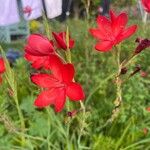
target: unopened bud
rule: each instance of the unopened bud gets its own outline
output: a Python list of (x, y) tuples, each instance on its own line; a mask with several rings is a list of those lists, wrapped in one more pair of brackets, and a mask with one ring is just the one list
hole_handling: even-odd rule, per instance
[(130, 77), (134, 75), (140, 71), (141, 70), (141, 66), (139, 65), (138, 64), (135, 68), (135, 69), (130, 75)]
[(120, 74), (126, 74), (128, 70), (126, 67), (122, 67), (124, 68), (121, 68)]
[(137, 38), (136, 41), (137, 42), (139, 43), (134, 52), (136, 54), (140, 53), (141, 52), (145, 49), (149, 47), (150, 47), (150, 40), (148, 39), (141, 39)]

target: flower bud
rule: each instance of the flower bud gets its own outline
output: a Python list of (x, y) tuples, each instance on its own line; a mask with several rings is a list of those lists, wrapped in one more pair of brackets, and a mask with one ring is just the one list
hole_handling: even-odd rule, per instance
[(134, 75), (140, 71), (141, 70), (141, 66), (139, 65), (138, 64), (135, 68), (135, 69), (130, 75), (130, 77)]
[(122, 74), (126, 74), (128, 70), (126, 67), (122, 67), (124, 68), (121, 68), (120, 75)]
[(143, 39), (137, 38), (136, 41), (137, 42), (139, 43), (134, 52), (136, 54), (140, 53), (141, 52), (145, 49), (149, 47), (150, 47), (150, 40), (148, 39)]

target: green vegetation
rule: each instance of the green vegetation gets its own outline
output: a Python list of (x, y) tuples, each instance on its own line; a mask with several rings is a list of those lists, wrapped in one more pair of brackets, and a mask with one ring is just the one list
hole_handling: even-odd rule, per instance
[[(12, 70), (8, 65), (9, 71), (8, 77), (14, 85), (10, 86), (4, 78), (0, 88), (0, 150), (82, 150), (150, 150), (150, 133), (144, 133), (143, 129), (145, 128), (150, 129), (150, 113), (145, 110), (150, 104), (150, 75), (144, 78), (139, 73), (134, 76), (127, 82), (123, 88), (123, 103), (120, 115), (112, 124), (105, 125), (106, 121), (110, 118), (114, 107), (113, 103), (115, 99), (116, 88), (114, 82), (113, 73), (116, 72), (116, 62), (111, 53), (102, 53), (94, 50), (95, 40), (89, 35), (88, 31), (89, 27), (94, 26), (93, 22), (89, 24), (88, 22), (79, 20), (69, 20), (66, 24), (68, 25), (72, 36), (76, 42), (75, 47), (72, 51), (72, 61), (75, 65), (76, 71), (76, 77), (75, 79), (83, 85), (86, 95), (85, 106), (86, 110), (85, 114), (81, 109), (73, 118), (67, 117), (67, 111), (80, 110), (80, 103), (67, 103), (63, 112), (56, 114), (51, 106), (47, 109), (37, 109), (33, 106), (33, 102), (39, 92), (37, 87), (30, 82), (30, 73), (35, 72), (23, 58), (18, 59), (14, 65)], [(122, 60), (124, 59), (132, 53), (136, 46), (135, 39), (137, 37), (150, 38), (150, 25), (147, 24), (145, 27), (139, 22), (132, 20), (132, 23), (139, 24), (139, 28), (137, 33), (129, 39), (123, 42), (122, 47), (121, 56)], [(150, 74), (150, 61), (149, 57), (150, 53), (148, 49), (141, 53), (139, 57), (135, 59), (128, 71), (130, 74), (134, 69), (135, 65), (140, 64), (143, 70)], [(24, 41), (18, 43), (7, 45), (2, 43), (2, 46), (5, 51), (9, 48), (16, 48), (23, 52)], [(51, 23), (52, 30), (57, 31), (66, 30), (66, 25), (55, 22)], [(18, 115), (18, 108), (22, 112), (23, 118)], [(25, 129), (21, 128), (25, 123)], [(17, 100), (19, 103), (17, 106)], [(68, 106), (71, 108), (68, 110)]]

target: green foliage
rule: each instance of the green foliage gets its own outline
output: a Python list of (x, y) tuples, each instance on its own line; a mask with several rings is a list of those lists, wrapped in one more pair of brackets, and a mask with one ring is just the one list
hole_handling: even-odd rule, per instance
[[(150, 84), (149, 77), (143, 78), (138, 74), (137, 74), (129, 80), (123, 88), (123, 104), (120, 115), (112, 124), (105, 126), (106, 121), (110, 118), (114, 105), (113, 103), (116, 96), (115, 94), (116, 88), (114, 84), (113, 74), (116, 70), (116, 63), (111, 53), (101, 53), (94, 50), (93, 47), (95, 40), (89, 35), (88, 30), (90, 26), (94, 26), (93, 22), (89, 23), (85, 21), (73, 20), (69, 20), (67, 23), (71, 31), (71, 35), (76, 41), (75, 47), (72, 51), (72, 60), (75, 65), (76, 71), (76, 75), (75, 79), (82, 84), (86, 93), (85, 107), (86, 109), (85, 115), (83, 115), (83, 111), (79, 111), (76, 116), (71, 119), (67, 115), (67, 111), (75, 110), (80, 110), (80, 104), (69, 102), (62, 113), (56, 114), (51, 107), (47, 109), (38, 109), (33, 106), (34, 101), (39, 92), (40, 92), (36, 86), (32, 84), (29, 78), (30, 77), (30, 73), (35, 72), (23, 58), (18, 59), (12, 69), (8, 66), (10, 73), (5, 75), (3, 77), (3, 83), (0, 89), (0, 150), (50, 150), (48, 149), (57, 150), (81, 150), (85, 149), (102, 150), (146, 150), (150, 149), (150, 136), (149, 132), (146, 134), (142, 133), (144, 128), (150, 129), (150, 113), (145, 110), (146, 107), (150, 106), (150, 93), (149, 86)], [(122, 46), (122, 60), (128, 56), (136, 46), (134, 42), (135, 38), (139, 36), (142, 37), (150, 37), (150, 26), (145, 27), (144, 33), (142, 27), (139, 23), (139, 30), (133, 37), (124, 42)], [(150, 52), (148, 50), (139, 55), (134, 61), (128, 70), (128, 74), (132, 72), (136, 64), (141, 64), (143, 70), (149, 73), (150, 71), (150, 61), (149, 56)], [(51, 25), (53, 30), (58, 31), (66, 30), (66, 25), (53, 22)], [(18, 101), (19, 109), (23, 116), (23, 120), (25, 125), (25, 129), (22, 129), (21, 122), (16, 105), (17, 100)], [(20, 43), (17, 45), (2, 45), (5, 51), (9, 47), (23, 47), (24, 43)], [(17, 95), (14, 102), (14, 95), (11, 95), (11, 90), (16, 91), (17, 88)], [(6, 80), (6, 75), (14, 85), (12, 88)], [(131, 22), (138, 23), (135, 19)], [(69, 104), (70, 109), (66, 108)], [(23, 136), (25, 140), (21, 140)]]

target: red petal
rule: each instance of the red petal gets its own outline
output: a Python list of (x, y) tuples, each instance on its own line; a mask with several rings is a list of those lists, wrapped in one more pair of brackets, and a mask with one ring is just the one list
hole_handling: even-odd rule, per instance
[(72, 49), (74, 47), (75, 41), (72, 39), (70, 39), (69, 42), (69, 49)]
[(56, 112), (60, 112), (63, 109), (65, 102), (66, 99), (65, 92), (64, 88), (53, 88), (53, 89), (45, 91), (42, 92), (37, 98), (34, 103), (34, 105), (41, 108), (44, 107), (51, 105), (54, 105), (55, 106), (55, 110)]
[(50, 56), (42, 56), (44, 57), (30, 55), (26, 53), (24, 57), (30, 62), (32, 63), (32, 67), (36, 69), (39, 69), (43, 67), (46, 69), (49, 69), (50, 68), (49, 63)]
[(51, 55), (50, 58), (50, 63), (49, 61), (50, 69), (55, 77), (57, 79), (61, 81), (62, 81), (62, 73), (61, 69), (63, 65), (63, 64), (58, 56), (54, 55)]
[(35, 75), (31, 75), (31, 81), (36, 84), (44, 88), (50, 88), (59, 87), (60, 85), (60, 84), (57, 79), (55, 79), (53, 75), (43, 74), (33, 74)]
[(0, 58), (0, 73), (4, 73), (5, 71), (5, 66), (3, 58)]
[(41, 92), (41, 93), (37, 98), (34, 103), (35, 106), (40, 107), (40, 108), (45, 107), (49, 105), (51, 105), (55, 103), (56, 96), (55, 93), (56, 95), (55, 89), (50, 89), (52, 90), (49, 90)]
[(142, 0), (142, 3), (145, 10), (146, 11), (149, 13), (150, 13), (150, 1), (148, 0)]
[(67, 83), (72, 81), (74, 77), (75, 69), (74, 71), (74, 66), (71, 64), (64, 64), (61, 69), (62, 71), (62, 73), (63, 81)]
[(137, 26), (135, 25), (132, 26), (126, 29), (119, 35), (118, 35), (117, 39), (117, 43), (118, 43), (125, 39), (130, 37), (130, 36), (136, 32), (137, 28)]
[(113, 43), (110, 41), (103, 41), (101, 42), (97, 44), (96, 43), (95, 49), (99, 51), (106, 52), (111, 50), (113, 46)]
[(101, 32), (99, 29), (89, 29), (89, 31), (94, 37), (98, 39), (105, 40), (107, 39), (105, 35), (106, 33)]
[(40, 56), (44, 54), (41, 54), (41, 53), (37, 51), (32, 49), (29, 45), (26, 45), (24, 49), (26, 50), (24, 51), (30, 55)]
[(63, 38), (62, 39), (63, 34), (60, 35), (54, 32), (52, 32), (53, 35), (56, 41), (60, 48), (64, 49), (65, 51), (67, 48), (67, 46)]
[(69, 84), (66, 91), (67, 96), (72, 100), (76, 101), (79, 100), (83, 100), (85, 97), (82, 87), (81, 88), (80, 84), (76, 83), (73, 83), (73, 82)]
[(117, 36), (125, 27), (127, 23), (128, 19), (128, 18), (126, 13), (121, 13), (115, 20), (114, 22), (113, 20), (112, 26), (112, 30), (114, 35)]
[(109, 20), (104, 16), (98, 16), (97, 19), (97, 23), (99, 27), (99, 30), (104, 33), (106, 34), (110, 33), (108, 34), (112, 33), (111, 24), (110, 20)]
[(110, 18), (112, 23), (115, 21), (116, 17), (115, 13), (111, 10), (110, 9), (109, 15), (110, 13)]
[(44, 55), (48, 55), (53, 52), (54, 52), (53, 44), (46, 38), (41, 35), (35, 34), (33, 34), (29, 36), (28, 41), (28, 47), (29, 45), (32, 50), (34, 54), (34, 51), (38, 51), (40, 53)]
[(58, 112), (62, 111), (62, 110), (64, 107), (66, 100), (66, 92), (64, 88), (58, 88), (56, 94), (57, 95), (55, 101), (55, 111)]

